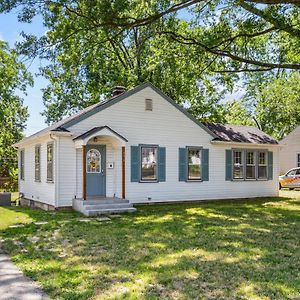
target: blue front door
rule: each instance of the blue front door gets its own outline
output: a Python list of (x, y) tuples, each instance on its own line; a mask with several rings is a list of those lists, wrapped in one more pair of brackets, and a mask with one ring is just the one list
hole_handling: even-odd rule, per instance
[(87, 196), (106, 196), (106, 145), (87, 145), (86, 152), (86, 172)]

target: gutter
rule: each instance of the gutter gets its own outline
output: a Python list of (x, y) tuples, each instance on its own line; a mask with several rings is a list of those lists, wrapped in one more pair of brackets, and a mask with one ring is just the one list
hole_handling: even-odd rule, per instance
[(250, 146), (261, 147), (267, 147), (282, 148), (282, 145), (278, 144), (265, 144), (253, 143), (235, 142), (217, 141), (213, 141), (212, 139), (211, 144), (216, 145), (236, 145), (245, 146), (252, 147)]
[(52, 140), (51, 135), (56, 136), (71, 136), (74, 134), (70, 132), (48, 131), (48, 132), (43, 134), (37, 135), (36, 135), (32, 137), (25, 138), (18, 142), (12, 145), (15, 148), (17, 148), (23, 145), (25, 145), (29, 143), (33, 143), (36, 140), (40, 140), (38, 139), (43, 138), (47, 136), (48, 135), (50, 135), (50, 137)]

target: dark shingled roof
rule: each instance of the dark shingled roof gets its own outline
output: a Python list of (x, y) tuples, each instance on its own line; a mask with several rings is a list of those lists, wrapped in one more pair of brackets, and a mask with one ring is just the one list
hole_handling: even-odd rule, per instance
[(215, 123), (210, 123), (202, 122), (206, 127), (215, 134), (218, 136), (212, 140), (217, 141), (232, 142), (241, 143), (264, 144), (279, 144), (276, 140), (259, 129), (255, 127), (251, 126), (237, 125), (226, 125)]

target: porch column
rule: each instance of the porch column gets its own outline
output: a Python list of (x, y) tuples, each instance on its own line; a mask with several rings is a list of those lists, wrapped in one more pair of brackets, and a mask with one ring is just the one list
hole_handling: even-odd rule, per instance
[(125, 199), (125, 146), (122, 146), (122, 198)]
[(83, 175), (82, 173), (83, 177), (83, 200), (86, 200), (86, 145), (83, 145), (82, 148), (82, 156), (83, 154), (82, 160), (83, 164), (82, 169)]

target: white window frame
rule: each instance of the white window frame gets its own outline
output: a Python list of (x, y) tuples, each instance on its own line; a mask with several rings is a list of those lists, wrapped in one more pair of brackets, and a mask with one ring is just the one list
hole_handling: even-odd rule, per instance
[[(47, 182), (49, 183), (53, 183), (54, 181), (54, 143), (52, 142), (48, 143), (47, 144), (46, 158), (47, 166)], [(51, 163), (49, 163), (48, 156), (48, 149), (51, 145), (52, 149), (52, 152)], [(51, 177), (49, 177), (49, 166), (51, 166)]]
[[(258, 167), (257, 156), (257, 152), (258, 151), (254, 150), (247, 149), (245, 152), (245, 172), (244, 170), (245, 174), (244, 175), (246, 180), (256, 180), (258, 177)], [(248, 165), (250, 167), (254, 167), (254, 177), (247, 177), (247, 169)], [(249, 164), (248, 161), (248, 153), (253, 153), (253, 158), (254, 162), (253, 164)]]
[[(158, 150), (159, 146), (157, 145), (152, 145), (142, 144), (144, 145), (139, 145), (140, 147), (140, 182), (158, 182)], [(143, 176), (142, 172), (143, 170), (142, 160), (143, 156), (143, 148), (152, 148), (156, 149), (156, 154), (155, 156), (156, 160), (155, 177), (156, 178), (150, 179), (144, 179)]]
[[(238, 181), (245, 180), (245, 153), (244, 149), (232, 149), (232, 177), (234, 181)], [(234, 168), (236, 164), (235, 161), (235, 152), (241, 152), (241, 164), (238, 166), (241, 167), (242, 165), (243, 169), (243, 176), (241, 177), (234, 177)]]
[[(266, 150), (257, 150), (257, 180), (267, 180), (268, 178), (268, 151)], [(266, 177), (261, 177), (260, 179), (259, 174), (259, 167), (266, 167)], [(260, 153), (265, 153), (265, 164), (260, 164), (260, 156), (259, 158)]]
[[(34, 168), (35, 174), (35, 182), (41, 182), (41, 145), (39, 144), (40, 145), (35, 145), (35, 154), (34, 164), (35, 170)], [(37, 158), (37, 152), (38, 154), (38, 161)]]
[[(193, 181), (202, 181), (203, 174), (202, 169), (202, 157), (203, 153), (202, 152), (203, 148), (199, 146), (188, 146), (186, 147), (187, 151), (187, 159), (186, 157), (187, 163), (187, 181), (195, 182)], [(200, 178), (190, 178), (189, 175), (189, 165), (190, 167), (189, 160), (189, 151), (191, 150), (196, 150), (200, 152)]]
[[(241, 148), (243, 149), (238, 148), (234, 148), (233, 150), (232, 148), (232, 180), (235, 181), (261, 181), (268, 180), (268, 150), (266, 149), (257, 149)], [(243, 177), (241, 178), (235, 178), (234, 175), (234, 165), (235, 167), (234, 154), (236, 152), (242, 152), (242, 159), (243, 165), (242, 163), (243, 169)], [(249, 152), (254, 152), (255, 166), (255, 178), (247, 178), (246, 175), (246, 169), (248, 164), (247, 163), (247, 153)], [(259, 154), (260, 152), (264, 152), (266, 156), (266, 162), (265, 164), (261, 164), (261, 166), (266, 166), (266, 177), (260, 178), (258, 176), (258, 169), (260, 165), (259, 162)]]

